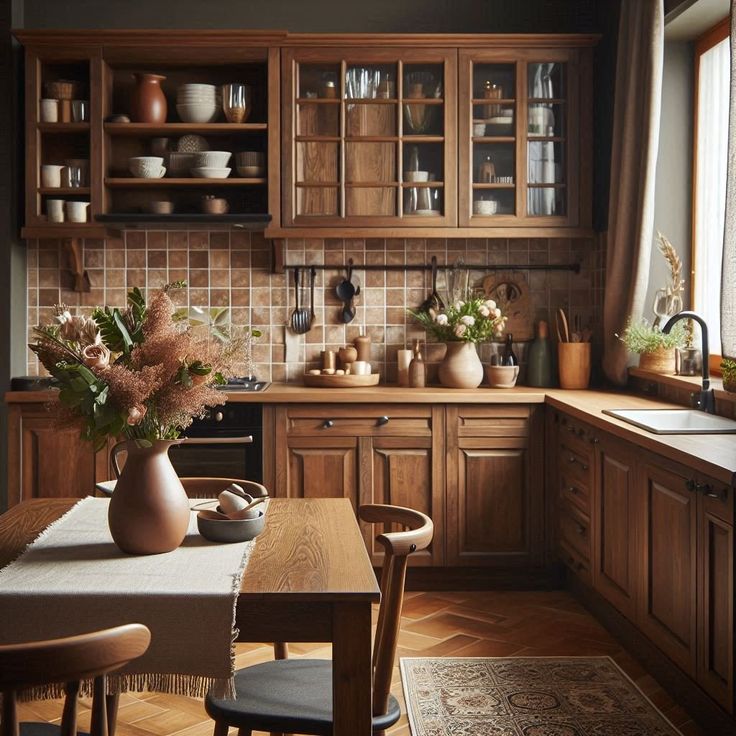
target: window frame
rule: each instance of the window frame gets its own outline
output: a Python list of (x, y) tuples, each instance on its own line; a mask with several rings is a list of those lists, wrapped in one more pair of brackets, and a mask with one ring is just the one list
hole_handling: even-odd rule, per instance
[[(696, 40), (694, 49), (693, 140), (691, 206), (691, 240), (689, 297), (691, 305), (694, 309), (694, 279), (697, 250), (696, 227), (696, 195), (698, 183), (698, 172), (697, 168), (698, 152), (698, 125), (700, 60), (702, 55), (730, 36), (730, 16), (727, 15)], [(721, 375), (721, 368), (722, 356), (718, 354), (710, 354), (710, 370), (712, 374)]]

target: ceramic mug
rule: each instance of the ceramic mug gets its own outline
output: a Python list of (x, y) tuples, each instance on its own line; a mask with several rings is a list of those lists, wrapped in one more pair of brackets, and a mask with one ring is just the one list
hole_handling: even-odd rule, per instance
[(519, 365), (503, 366), (488, 365), (486, 368), (487, 377), (489, 385), (493, 388), (514, 388), (519, 374)]
[(58, 122), (59, 114), (59, 101), (55, 99), (46, 98), (41, 100), (40, 111), (40, 118), (41, 122), (46, 122), (53, 123)]
[(64, 200), (58, 199), (49, 199), (46, 203), (46, 211), (49, 222), (56, 223), (64, 223)]
[(45, 188), (57, 188), (61, 187), (61, 177), (63, 166), (59, 165), (41, 165), (41, 185)]
[(481, 199), (473, 201), (473, 213), (479, 215), (492, 215), (496, 214), (498, 207), (498, 202), (495, 200), (487, 200)]
[(368, 362), (364, 361), (354, 361), (351, 365), (351, 375), (371, 375), (371, 366)]
[(90, 205), (90, 202), (74, 201), (66, 201), (66, 212), (69, 222), (82, 223), (87, 222), (87, 209)]

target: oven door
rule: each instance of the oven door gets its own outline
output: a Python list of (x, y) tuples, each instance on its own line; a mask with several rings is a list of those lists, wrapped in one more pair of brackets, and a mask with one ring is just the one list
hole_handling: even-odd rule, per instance
[[(179, 477), (225, 477), (262, 482), (262, 467), (260, 431), (239, 431), (237, 437), (199, 437), (190, 439), (172, 447), (169, 452), (170, 459)], [(245, 442), (245, 436), (253, 436), (253, 442)]]

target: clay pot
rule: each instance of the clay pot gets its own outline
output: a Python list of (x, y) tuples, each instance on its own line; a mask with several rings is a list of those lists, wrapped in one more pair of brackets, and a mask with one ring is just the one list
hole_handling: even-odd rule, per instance
[(675, 348), (660, 348), (655, 351), (648, 353), (641, 353), (639, 356), (639, 368), (645, 370), (656, 373), (665, 374), (674, 374), (676, 366), (675, 361)]
[(159, 75), (146, 73), (137, 73), (133, 75), (136, 80), (136, 86), (133, 92), (131, 102), (131, 117), (134, 122), (162, 124), (166, 122), (167, 112), (167, 101), (160, 84), (167, 77)]
[(443, 386), (453, 388), (477, 388), (482, 382), (484, 375), (484, 369), (477, 352), (476, 345), (470, 342), (459, 341), (446, 343), (447, 350), (445, 357), (439, 368), (439, 378)]
[(139, 446), (135, 441), (125, 442), (127, 458), (109, 505), (108, 521), (113, 540), (122, 551), (132, 554), (157, 554), (171, 551), (179, 547), (186, 535), (190, 520), (189, 500), (168, 456), (168, 451), (173, 441), (158, 440), (146, 447)]

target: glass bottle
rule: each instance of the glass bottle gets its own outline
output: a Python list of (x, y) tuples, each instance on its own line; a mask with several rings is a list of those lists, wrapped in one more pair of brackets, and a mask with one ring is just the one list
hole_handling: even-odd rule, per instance
[(527, 385), (535, 387), (548, 387), (553, 386), (552, 351), (548, 337), (548, 325), (546, 321), (541, 320), (538, 324), (535, 338), (529, 347), (527, 373)]
[(513, 349), (513, 334), (507, 333), (501, 364), (505, 366), (519, 366), (519, 361)]
[(417, 146), (412, 146), (410, 151), (409, 164), (408, 171), (413, 171), (411, 172), (419, 171), (419, 154)]
[(420, 339), (413, 339), (413, 357), (409, 366), (409, 386), (412, 388), (421, 388), (425, 387), (426, 381), (426, 368), (420, 348)]

